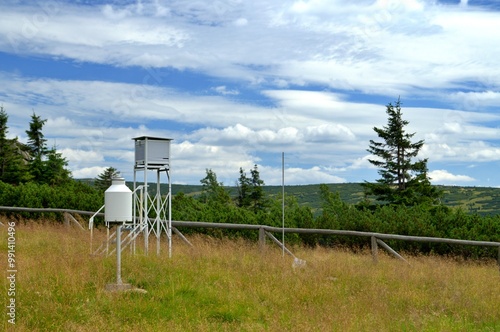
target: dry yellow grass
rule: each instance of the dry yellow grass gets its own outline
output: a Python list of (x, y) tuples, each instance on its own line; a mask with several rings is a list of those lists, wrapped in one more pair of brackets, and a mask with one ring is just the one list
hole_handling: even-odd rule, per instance
[[(143, 289), (148, 293), (110, 293), (105, 291), (105, 284), (115, 282), (115, 257), (90, 257), (89, 252), (89, 235), (79, 230), (70, 230), (58, 225), (30, 224), (16, 226), (17, 292), (16, 331), (370, 331), (500, 331), (500, 274), (495, 262), (457, 262), (441, 257), (409, 257), (410, 266), (383, 255), (379, 256), (379, 264), (373, 264), (369, 253), (355, 254), (346, 251), (321, 248), (293, 248), (294, 254), (307, 261), (306, 267), (293, 269), (291, 257), (283, 258), (280, 250), (270, 243), (262, 253), (256, 244), (240, 240), (219, 240), (200, 236), (190, 237), (195, 247), (191, 249), (174, 237), (173, 257), (168, 259), (166, 246), (162, 247), (163, 255), (156, 256), (153, 242), (149, 256), (131, 255), (128, 249), (124, 251), (122, 273), (123, 280)], [(5, 227), (0, 227), (1, 267), (5, 266), (7, 236)], [(2, 327), (8, 328), (7, 317), (3, 315)], [(2, 293), (3, 304), (7, 302), (7, 293), (5, 289)], [(102, 239), (105, 232), (96, 235)]]

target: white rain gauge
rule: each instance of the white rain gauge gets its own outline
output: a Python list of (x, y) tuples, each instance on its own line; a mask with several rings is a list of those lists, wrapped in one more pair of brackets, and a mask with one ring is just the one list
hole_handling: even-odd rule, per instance
[(108, 238), (110, 225), (116, 225), (116, 254), (117, 258), (116, 279), (117, 277), (116, 284), (107, 284), (107, 290), (126, 290), (131, 288), (131, 284), (123, 284), (121, 277), (121, 262), (122, 240), (121, 232), (126, 223), (133, 223), (132, 206), (132, 191), (127, 187), (123, 178), (112, 178), (112, 184), (105, 192), (105, 221), (108, 231)]

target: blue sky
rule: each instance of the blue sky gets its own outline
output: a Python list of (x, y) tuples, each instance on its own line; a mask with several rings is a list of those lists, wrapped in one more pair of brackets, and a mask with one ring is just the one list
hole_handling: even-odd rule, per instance
[(26, 142), (26, 131), (33, 111), (47, 121), (44, 131), (49, 143), (63, 153), (75, 178), (94, 177), (111, 165), (129, 179), (133, 177), (134, 137), (147, 135), (172, 138), (172, 178), (175, 183), (197, 184), (211, 168), (225, 185), (235, 184), (240, 166), (248, 172), (256, 163), (266, 184), (279, 184), (281, 180), (281, 153), (285, 151), (287, 184), (299, 184), (372, 181), (378, 178), (377, 170), (370, 165), (367, 150), (370, 139), (378, 140), (372, 128), (386, 125), (385, 105), (401, 96), (404, 117), (411, 123), (406, 129), (425, 141), (420, 157), (427, 158), (433, 184), (500, 187), (498, 172), (500, 160), (500, 5), (495, 1), (409, 0), (327, 0), (269, 1), (253, 0), (175, 1), (153, 0), (131, 1), (31, 1), (4, 0), (0, 5), (0, 101), (9, 115), (9, 135)]

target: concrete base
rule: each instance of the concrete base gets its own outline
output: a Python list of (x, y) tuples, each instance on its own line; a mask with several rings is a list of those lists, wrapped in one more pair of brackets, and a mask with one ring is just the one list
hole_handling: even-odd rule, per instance
[(106, 291), (114, 292), (127, 291), (131, 290), (132, 289), (132, 285), (131, 284), (123, 283), (117, 284), (119, 283), (114, 283), (116, 284), (107, 284), (106, 287)]

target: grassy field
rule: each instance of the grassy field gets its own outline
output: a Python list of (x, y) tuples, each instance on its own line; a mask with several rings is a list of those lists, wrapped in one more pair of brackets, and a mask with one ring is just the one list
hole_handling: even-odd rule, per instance
[[(105, 291), (106, 284), (115, 282), (115, 257), (92, 257), (89, 253), (89, 236), (87, 232), (64, 228), (59, 225), (32, 224), (16, 226), (16, 331), (500, 331), (500, 274), (495, 262), (459, 262), (440, 257), (409, 257), (410, 266), (381, 254), (378, 264), (373, 264), (369, 252), (354, 254), (343, 250), (292, 248), (293, 253), (308, 262), (305, 268), (293, 268), (290, 256), (283, 258), (279, 249), (270, 243), (263, 252), (253, 243), (191, 236), (195, 248), (190, 248), (174, 238), (173, 257), (169, 259), (164, 246), (162, 255), (131, 255), (128, 249), (123, 252), (122, 279), (147, 292), (114, 293)], [(0, 226), (0, 265), (6, 272), (8, 227)], [(2, 301), (6, 304), (9, 299), (7, 295), (8, 281), (3, 277)], [(3, 313), (0, 326), (9, 331), (8, 317)], [(104, 238), (104, 231), (96, 236)]]

